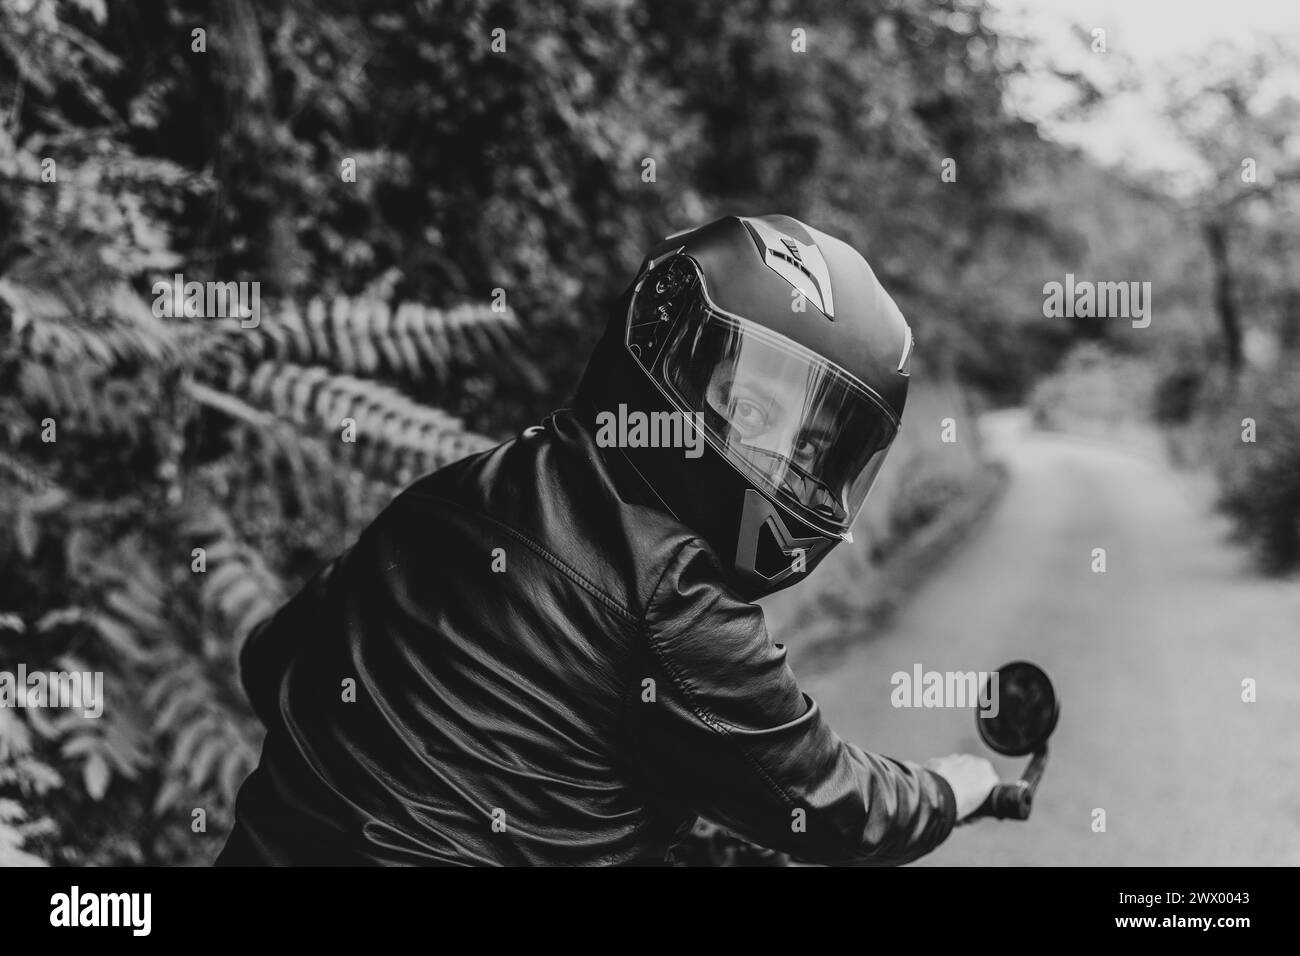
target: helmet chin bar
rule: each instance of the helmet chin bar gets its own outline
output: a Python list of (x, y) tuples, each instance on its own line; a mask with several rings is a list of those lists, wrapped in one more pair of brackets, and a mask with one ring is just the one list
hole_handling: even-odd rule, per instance
[[(747, 589), (757, 596), (769, 594), (794, 584), (812, 570), (842, 538), (815, 533), (807, 537), (796, 536), (790, 529), (780, 509), (757, 490), (746, 489), (738, 533), (734, 567)], [(774, 560), (778, 554), (784, 556), (781, 560)]]

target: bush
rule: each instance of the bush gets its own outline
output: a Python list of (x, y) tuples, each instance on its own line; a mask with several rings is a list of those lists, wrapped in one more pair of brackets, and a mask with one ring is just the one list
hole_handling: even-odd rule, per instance
[(1078, 346), (1070, 353), (1057, 371), (1037, 384), (1031, 393), (1029, 407), (1036, 426), (1067, 430), (1080, 427), (1110, 426), (1122, 422), (1132, 422), (1145, 418), (1152, 403), (1153, 373), (1149, 365), (1140, 359), (1114, 353), (1098, 343), (1089, 342)]
[(1151, 416), (1156, 423), (1165, 426), (1184, 426), (1194, 421), (1200, 408), (1207, 407), (1215, 393), (1223, 387), (1222, 371), (1208, 360), (1203, 341), (1193, 336), (1173, 338), (1155, 359), (1155, 376), (1151, 397)]
[(1167, 371), (1159, 377), (1154, 390), (1152, 413), (1155, 420), (1160, 424), (1171, 425), (1185, 424), (1191, 419), (1197, 406), (1203, 380), (1203, 370), (1189, 366), (1180, 366)]
[[(255, 764), (261, 731), (242, 694), (235, 667), (242, 638), (321, 564), (345, 546), (400, 487), (418, 474), (493, 444), (450, 414), (470, 369), (525, 381), (537, 373), (519, 357), (516, 317), (484, 307), (444, 310), (356, 299), (314, 300), (303, 312), (287, 301), (265, 311), (256, 329), (204, 319), (157, 320), (146, 302), (119, 287), (99, 288), (85, 308), (0, 277), (0, 655), (0, 669), (102, 673), (105, 701), (99, 718), (74, 710), (45, 717), (42, 708), (0, 709), (0, 865), (43, 861), (73, 865), (206, 863), (231, 823), (236, 788)], [(339, 441), (339, 424), (355, 421), (356, 441)], [(200, 809), (205, 828), (197, 835), (190, 827)]]
[(917, 479), (901, 486), (895, 500), (890, 523), (891, 536), (894, 541), (906, 540), (917, 531), (937, 518), (954, 502), (959, 500), (968, 487), (969, 479), (949, 471), (921, 473)]
[[(1233, 520), (1237, 538), (1251, 545), (1263, 570), (1280, 573), (1300, 566), (1300, 377), (1285, 374), (1273, 379), (1259, 379), (1244, 386), (1238, 399), (1216, 421), (1217, 469), (1221, 487), (1218, 505)], [(1241, 441), (1245, 418), (1255, 419), (1255, 442)]]

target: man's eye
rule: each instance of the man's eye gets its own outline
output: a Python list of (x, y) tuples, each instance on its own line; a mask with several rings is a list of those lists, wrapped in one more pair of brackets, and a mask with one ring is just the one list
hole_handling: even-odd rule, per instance
[(801, 437), (796, 443), (795, 452), (795, 456), (800, 459), (809, 460), (813, 459), (821, 450), (821, 441), (814, 439), (805, 437)]
[(740, 429), (748, 434), (764, 428), (766, 424), (766, 415), (762, 408), (753, 402), (742, 399), (732, 401), (731, 416), (732, 422)]

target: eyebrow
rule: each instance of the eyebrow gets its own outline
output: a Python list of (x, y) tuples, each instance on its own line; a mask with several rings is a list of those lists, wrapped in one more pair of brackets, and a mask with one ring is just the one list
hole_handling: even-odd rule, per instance
[[(762, 399), (766, 406), (765, 410), (770, 413), (775, 410), (784, 416), (785, 407), (769, 392), (759, 384), (753, 384), (748, 381), (739, 383), (739, 388), (753, 393)], [(734, 398), (738, 385), (733, 375), (728, 384), (729, 394)]]
[(832, 443), (834, 436), (833, 431), (824, 427), (813, 429), (805, 429), (801, 430), (796, 440), (810, 440), (819, 444), (824, 447), (828, 447)]

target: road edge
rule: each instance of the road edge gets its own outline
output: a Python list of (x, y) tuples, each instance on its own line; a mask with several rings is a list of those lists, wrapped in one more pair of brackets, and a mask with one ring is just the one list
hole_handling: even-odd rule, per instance
[(828, 615), (813, 632), (804, 634), (797, 644), (798, 662), (802, 668), (812, 671), (826, 670), (847, 651), (870, 637), (870, 633), (885, 627), (916, 590), (930, 578), (990, 516), (1009, 484), (1009, 471), (1001, 461), (989, 461), (979, 470), (968, 492), (941, 516), (923, 528), (873, 571), (876, 578), (877, 596), (855, 607), (850, 602)]

